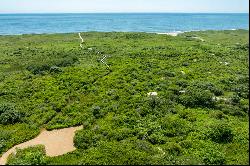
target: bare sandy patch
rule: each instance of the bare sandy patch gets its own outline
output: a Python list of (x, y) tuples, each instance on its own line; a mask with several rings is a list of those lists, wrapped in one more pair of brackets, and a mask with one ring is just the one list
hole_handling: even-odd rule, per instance
[(79, 127), (74, 127), (50, 131), (44, 130), (35, 138), (29, 141), (20, 144), (15, 146), (10, 149), (5, 153), (4, 153), (0, 159), (0, 165), (5, 165), (7, 161), (8, 156), (13, 153), (14, 153), (15, 155), (17, 147), (19, 149), (25, 149), (25, 148), (37, 145), (45, 145), (46, 155), (52, 157), (62, 155), (75, 150), (76, 149), (74, 146), (73, 139), (76, 131), (81, 129), (84, 127), (82, 126), (77, 126)]

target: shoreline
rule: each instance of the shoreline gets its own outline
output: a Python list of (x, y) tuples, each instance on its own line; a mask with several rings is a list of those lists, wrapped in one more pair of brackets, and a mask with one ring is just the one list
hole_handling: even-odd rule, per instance
[(249, 29), (243, 29), (239, 28), (241, 29), (229, 29), (213, 30), (210, 29), (206, 30), (198, 30), (182, 31), (173, 31), (157, 32), (153, 32), (133, 31), (86, 31), (66, 32), (62, 32), (56, 33), (58, 32), (50, 33), (35, 33), (19, 34), (0, 34), (0, 36), (14, 36), (31, 35), (47, 35), (60, 34), (64, 34), (81, 33), (97, 32), (100, 33), (149, 33), (163, 35), (178, 36), (178, 34), (180, 34), (190, 32), (197, 32), (214, 31), (232, 31), (241, 30), (245, 30), (249, 31)]
[(244, 30), (248, 30), (249, 32), (249, 29), (226, 29), (224, 30), (198, 30), (184, 31), (180, 31), (166, 32), (157, 32), (157, 34), (162, 35), (163, 35), (178, 36), (179, 34), (191, 32), (198, 32), (213, 31), (229, 31)]

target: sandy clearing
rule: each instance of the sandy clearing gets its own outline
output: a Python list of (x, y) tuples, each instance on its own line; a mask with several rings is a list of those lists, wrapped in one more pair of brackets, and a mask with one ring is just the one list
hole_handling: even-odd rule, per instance
[(41, 144), (45, 146), (46, 154), (48, 156), (52, 157), (62, 155), (69, 152), (73, 151), (77, 148), (74, 147), (73, 139), (75, 134), (75, 131), (79, 130), (83, 128), (83, 126), (77, 126), (79, 127), (74, 127), (62, 129), (55, 130), (51, 131), (43, 130), (41, 132), (37, 137), (33, 139), (15, 146), (10, 149), (5, 153), (4, 153), (0, 159), (0, 165), (5, 165), (7, 161), (8, 156), (12, 153), (16, 153), (16, 148), (23, 149), (32, 146), (37, 145), (41, 145)]

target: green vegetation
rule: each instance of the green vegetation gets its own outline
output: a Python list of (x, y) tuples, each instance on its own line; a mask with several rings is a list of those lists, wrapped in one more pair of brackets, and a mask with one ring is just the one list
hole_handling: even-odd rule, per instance
[(46, 163), (46, 157), (45, 148), (42, 146), (35, 146), (37, 147), (33, 147), (27, 148), (23, 150), (18, 149), (16, 155), (11, 154), (8, 159), (9, 160), (8, 165), (45, 165)]
[[(8, 164), (249, 164), (249, 122), (248, 118), (249, 102), (249, 55), (249, 31), (245, 30), (235, 31), (214, 31), (188, 32), (175, 37), (164, 35), (141, 33), (99, 33), (95, 32), (81, 33), (85, 41), (84, 49), (80, 48), (78, 34), (0, 36), (0, 153), (2, 154), (15, 145), (35, 137), (43, 127), (49, 130), (79, 125), (83, 125), (84, 129), (77, 132), (74, 139), (76, 151), (57, 157), (47, 157), (42, 147), (29, 148), (24, 150), (19, 150), (16, 155), (9, 158)], [(104, 55), (108, 55), (105, 60), (110, 67), (100, 62)], [(147, 96), (148, 92), (157, 92), (158, 96)]]
[(0, 105), (0, 124), (6, 125), (9, 124), (13, 124), (20, 121), (21, 117), (21, 114), (17, 111), (16, 111), (14, 106), (12, 105), (2, 104), (4, 105)]

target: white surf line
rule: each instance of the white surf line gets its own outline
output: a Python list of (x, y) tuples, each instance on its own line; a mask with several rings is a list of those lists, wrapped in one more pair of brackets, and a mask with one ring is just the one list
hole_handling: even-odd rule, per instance
[(80, 47), (83, 48), (82, 43), (84, 43), (84, 41), (80, 33), (79, 32), (79, 36), (81, 40)]

